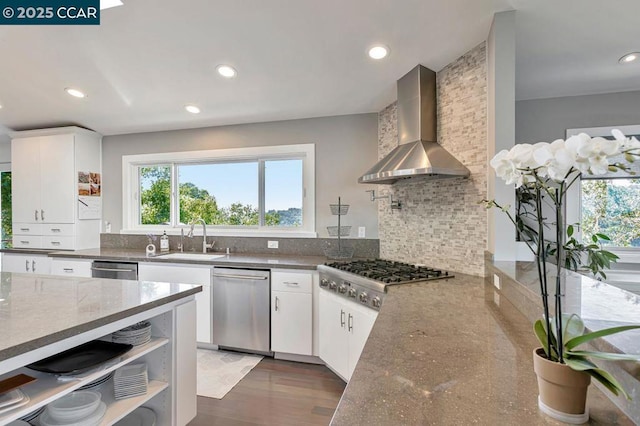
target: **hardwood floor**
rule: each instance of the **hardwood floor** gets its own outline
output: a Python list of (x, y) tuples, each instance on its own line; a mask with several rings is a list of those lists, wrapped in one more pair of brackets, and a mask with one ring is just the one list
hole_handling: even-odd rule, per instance
[(203, 397), (198, 397), (198, 415), (188, 426), (209, 426), (213, 425), (236, 426), (263, 425), (293, 426), (306, 425), (328, 425), (346, 384), (325, 366), (297, 363), (265, 358), (249, 373), (221, 400)]

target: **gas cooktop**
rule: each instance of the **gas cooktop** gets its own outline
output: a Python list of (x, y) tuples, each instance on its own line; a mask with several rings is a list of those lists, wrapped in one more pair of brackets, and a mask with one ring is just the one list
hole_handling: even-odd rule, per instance
[(354, 260), (342, 262), (328, 262), (324, 265), (344, 271), (349, 272), (377, 281), (384, 283), (394, 284), (415, 281), (429, 280), (454, 277), (448, 272), (424, 266), (419, 266), (406, 263), (379, 259), (374, 259), (370, 260)]

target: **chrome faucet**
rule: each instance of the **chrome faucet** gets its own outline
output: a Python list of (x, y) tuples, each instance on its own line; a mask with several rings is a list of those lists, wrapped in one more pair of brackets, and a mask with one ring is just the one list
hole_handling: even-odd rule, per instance
[(215, 243), (215, 241), (209, 244), (207, 242), (206, 227), (206, 223), (203, 218), (198, 218), (193, 223), (192, 221), (191, 226), (188, 234), (187, 237), (192, 238), (195, 225), (198, 223), (202, 223), (203, 233), (202, 253), (207, 253), (207, 249), (212, 249)]

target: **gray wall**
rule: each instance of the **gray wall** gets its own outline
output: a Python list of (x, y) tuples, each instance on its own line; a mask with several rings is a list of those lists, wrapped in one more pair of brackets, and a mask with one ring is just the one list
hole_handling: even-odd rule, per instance
[(336, 217), (330, 214), (329, 203), (337, 203), (337, 197), (341, 196), (344, 203), (352, 205), (348, 215), (344, 217), (343, 225), (353, 225), (351, 237), (357, 237), (357, 226), (366, 226), (366, 238), (378, 238), (376, 205), (369, 200), (369, 195), (364, 191), (375, 187), (357, 184), (357, 178), (377, 161), (377, 113), (273, 122), (183, 130), (110, 136), (103, 138), (103, 219), (112, 223), (112, 232), (118, 232), (122, 227), (122, 155), (263, 146), (314, 143), (316, 148), (316, 230), (321, 237), (327, 236), (326, 226), (337, 224)]
[(540, 141), (550, 142), (556, 139), (566, 137), (565, 129), (574, 128), (632, 125), (640, 124), (640, 91), (625, 92), (532, 100), (525, 100), (516, 102), (516, 143), (534, 143)]

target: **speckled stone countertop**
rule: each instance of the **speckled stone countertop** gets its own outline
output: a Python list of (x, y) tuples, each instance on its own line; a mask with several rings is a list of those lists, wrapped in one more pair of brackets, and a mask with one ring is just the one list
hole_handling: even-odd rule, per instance
[(7, 359), (101, 326), (200, 292), (203, 287), (196, 285), (160, 283), (109, 279), (60, 277), (30, 274), (15, 274), (2, 272), (0, 276), (0, 361)]
[[(118, 249), (103, 249), (90, 249), (74, 251), (58, 251), (52, 252), (40, 251), (41, 254), (47, 254), (51, 257), (127, 261), (202, 264), (217, 266), (257, 268), (273, 268), (315, 270), (318, 265), (326, 262), (327, 258), (322, 256), (267, 255), (263, 254), (232, 254), (209, 261), (185, 259), (180, 260), (163, 258), (161, 254), (147, 258), (144, 250)], [(14, 253), (33, 253), (33, 250), (26, 252), (21, 249), (5, 249), (1, 252)], [(211, 252), (208, 255), (216, 255), (221, 253)]]
[[(539, 345), (533, 334), (531, 322), (489, 286), (485, 286), (484, 278), (458, 274), (452, 279), (390, 287), (386, 298), (351, 380), (348, 384), (332, 421), (332, 425), (555, 425), (560, 424), (538, 412), (536, 380), (532, 365), (532, 350)], [(634, 424), (599, 390), (591, 385), (589, 392), (590, 424), (625, 425)]]

